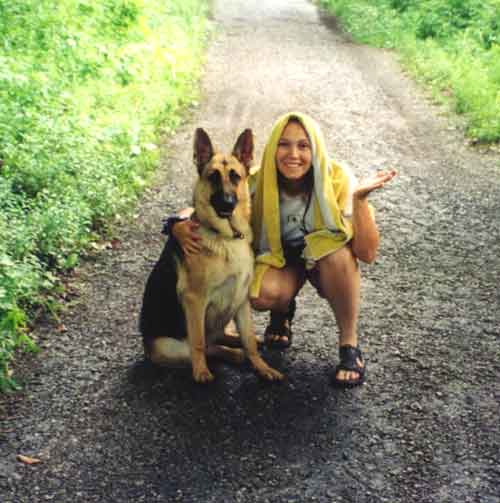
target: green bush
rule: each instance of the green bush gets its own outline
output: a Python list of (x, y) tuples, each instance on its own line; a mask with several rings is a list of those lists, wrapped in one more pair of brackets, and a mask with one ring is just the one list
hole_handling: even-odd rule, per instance
[(35, 348), (26, 331), (34, 307), (49, 305), (51, 292), (57, 287), (56, 273), (75, 267), (82, 252), (92, 239), (110, 232), (113, 220), (128, 213), (147, 183), (158, 159), (157, 143), (159, 135), (170, 132), (179, 125), (184, 110), (197, 99), (197, 82), (207, 30), (207, 7), (202, 0), (36, 0), (0, 0), (0, 390), (13, 386), (8, 365), (17, 347)]
[(500, 135), (500, 0), (321, 0), (322, 4), (332, 10), (341, 20), (344, 26), (360, 41), (378, 46), (394, 48), (401, 53), (403, 62), (415, 76), (429, 85), (439, 101), (451, 104), (455, 112), (464, 116), (469, 136), (479, 141), (499, 142)]

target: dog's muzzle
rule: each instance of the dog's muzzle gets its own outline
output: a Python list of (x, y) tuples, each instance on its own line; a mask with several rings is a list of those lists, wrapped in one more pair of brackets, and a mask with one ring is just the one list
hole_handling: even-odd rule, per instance
[(221, 218), (228, 218), (232, 215), (233, 211), (236, 206), (238, 202), (236, 195), (231, 193), (227, 194), (222, 191), (218, 191), (211, 196), (210, 202), (217, 214)]

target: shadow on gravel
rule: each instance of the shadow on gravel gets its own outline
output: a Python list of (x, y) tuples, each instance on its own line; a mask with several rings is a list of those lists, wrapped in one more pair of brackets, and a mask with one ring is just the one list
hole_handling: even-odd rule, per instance
[[(295, 473), (303, 478), (318, 462), (343, 463), (352, 441), (351, 434), (363, 411), (359, 393), (332, 389), (328, 381), (328, 367), (295, 361), (292, 368), (288, 370), (290, 357), (264, 353), (265, 360), (287, 373), (287, 381), (280, 383), (263, 382), (248, 368), (234, 368), (222, 365), (212, 366), (217, 379), (207, 387), (194, 383), (189, 370), (169, 370), (156, 368), (144, 362), (139, 362), (131, 367), (121, 390), (115, 390), (127, 404), (120, 417), (114, 417), (115, 424), (136, 425), (136, 433), (127, 439), (131, 442), (126, 447), (135, 464), (147, 464), (150, 468), (150, 483), (162, 485), (163, 497), (173, 497), (181, 487), (208, 487), (212, 484), (230, 483), (229, 466), (241, 483), (246, 477), (270, 481), (288, 478)], [(172, 476), (165, 480), (165, 468)], [(256, 465), (247, 473), (252, 462)]]
[[(186, 447), (211, 450), (223, 443), (225, 453), (232, 452), (239, 455), (242, 449), (263, 449), (271, 454), (276, 449), (281, 457), (290, 452), (292, 459), (297, 451), (310, 447), (310, 434), (314, 434), (314, 444), (321, 440), (321, 430), (332, 440), (332, 433), (344, 443), (348, 441), (348, 433), (352, 424), (356, 424), (362, 412), (362, 404), (358, 392), (337, 390), (329, 386), (327, 365), (318, 365), (314, 368), (300, 362), (294, 362), (292, 371), (283, 368), (288, 366), (284, 358), (264, 355), (267, 361), (287, 374), (287, 379), (281, 383), (271, 383), (261, 380), (247, 367), (236, 369), (222, 365), (212, 366), (217, 379), (207, 387), (193, 382), (190, 370), (180, 370), (158, 369), (143, 361), (139, 362), (129, 369), (122, 393), (131, 410), (139, 415), (139, 421), (160, 425), (164, 432), (175, 436), (180, 444)], [(148, 429), (143, 423), (137, 430)], [(144, 439), (148, 444), (152, 440)]]

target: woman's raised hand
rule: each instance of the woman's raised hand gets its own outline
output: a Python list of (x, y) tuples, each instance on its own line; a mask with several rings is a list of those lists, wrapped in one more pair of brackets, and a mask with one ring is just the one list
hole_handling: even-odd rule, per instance
[(384, 185), (395, 177), (397, 173), (395, 170), (388, 170), (386, 171), (379, 171), (374, 174), (370, 177), (360, 183), (355, 189), (353, 193), (353, 199), (361, 200), (366, 198), (373, 191), (384, 187)]

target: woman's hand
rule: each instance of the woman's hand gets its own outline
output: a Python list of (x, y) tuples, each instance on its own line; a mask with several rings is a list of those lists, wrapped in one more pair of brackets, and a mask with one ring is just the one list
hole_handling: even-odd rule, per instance
[(199, 227), (199, 223), (189, 219), (174, 224), (171, 230), (172, 236), (177, 240), (186, 256), (194, 255), (200, 252), (202, 248), (201, 243), (201, 238), (197, 231)]
[(355, 189), (353, 193), (353, 199), (361, 200), (366, 199), (369, 194), (373, 191), (384, 187), (384, 185), (395, 177), (397, 173), (395, 170), (390, 170), (388, 171), (379, 171), (371, 176), (371, 177), (361, 182)]

